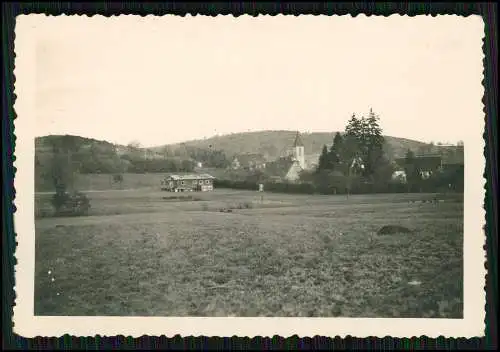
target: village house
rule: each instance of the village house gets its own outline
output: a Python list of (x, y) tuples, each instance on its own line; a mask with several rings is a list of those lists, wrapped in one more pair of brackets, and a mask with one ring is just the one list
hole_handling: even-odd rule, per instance
[[(418, 155), (414, 157), (414, 166), (420, 171), (420, 175), (422, 179), (427, 179), (431, 177), (433, 173), (440, 171), (442, 168), (442, 157), (439, 155)], [(406, 163), (406, 158), (399, 158), (395, 160), (397, 169), (392, 175), (392, 179), (405, 183), (407, 178), (405, 169)]]
[(164, 178), (161, 182), (161, 188), (163, 191), (176, 192), (208, 191), (212, 191), (214, 188), (214, 183), (215, 177), (208, 174), (186, 174), (182, 175), (174, 174), (170, 174)]
[(283, 156), (272, 162), (267, 164), (266, 169), (266, 173), (269, 175), (271, 182), (287, 182), (294, 183), (299, 181), (301, 172), (306, 169), (304, 147), (299, 132), (296, 133), (295, 139), (289, 152), (286, 156)]
[(235, 170), (239, 169), (243, 169), (252, 171), (265, 169), (266, 165), (266, 160), (263, 155), (255, 153), (248, 153), (244, 154), (236, 155), (233, 159), (231, 164), (231, 168)]
[(236, 170), (240, 169), (241, 165), (237, 157), (234, 157), (231, 163), (231, 164), (230, 168), (234, 170)]
[[(421, 179), (429, 179), (434, 173), (443, 171), (447, 169), (459, 169), (464, 165), (463, 154), (463, 148), (458, 147), (455, 153), (450, 153), (446, 155), (415, 155), (415, 165), (420, 171)], [(397, 170), (393, 173), (392, 178), (394, 180), (398, 180), (404, 183), (407, 176), (405, 170), (406, 162), (406, 158), (398, 158), (396, 161)]]
[(293, 163), (291, 156), (283, 156), (272, 162), (268, 163), (266, 169), (266, 173), (269, 177), (269, 181), (275, 183), (279, 183), (287, 181), (286, 177)]
[(406, 183), (407, 181), (407, 176), (405, 171), (403, 170), (395, 170), (391, 176), (391, 179), (400, 183)]

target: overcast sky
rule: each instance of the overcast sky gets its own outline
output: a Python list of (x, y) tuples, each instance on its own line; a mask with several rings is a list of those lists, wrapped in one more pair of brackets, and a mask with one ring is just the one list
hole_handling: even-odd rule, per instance
[(426, 141), (456, 142), (467, 138), (467, 122), (478, 115), (478, 89), (482, 78), (482, 23), (478, 19), (455, 17), (335, 17), (304, 16), (252, 17), (155, 17), (123, 16), (119, 17), (44, 17), (33, 32), (36, 37), (36, 135), (57, 134), (73, 134), (125, 144), (135, 140), (145, 147), (207, 137), (225, 133), (272, 129), (310, 131), (342, 131), (350, 115), (367, 113), (371, 106), (380, 117), (384, 134)]

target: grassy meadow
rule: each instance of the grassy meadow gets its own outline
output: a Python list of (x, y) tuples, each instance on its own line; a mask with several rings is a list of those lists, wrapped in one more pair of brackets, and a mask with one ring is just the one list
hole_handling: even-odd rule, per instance
[[(35, 315), (215, 316), (432, 317), (461, 318), (463, 298), (463, 201), (446, 197), (440, 204), (409, 202), (433, 196), (414, 194), (341, 196), (262, 194), (256, 192), (217, 189), (209, 193), (167, 193), (146, 186), (159, 183), (155, 180), (142, 180), (144, 188), (105, 191), (88, 193), (92, 207), (88, 217), (45, 217), (36, 219)], [(388, 224), (402, 225), (414, 230), (411, 234), (376, 235), (377, 229)], [(50, 213), (49, 194), (36, 194), (36, 211)], [(100, 186), (90, 185), (86, 189), (105, 189), (103, 180)], [(231, 213), (221, 212), (220, 208), (232, 209)], [(191, 197), (176, 199), (172, 196)]]

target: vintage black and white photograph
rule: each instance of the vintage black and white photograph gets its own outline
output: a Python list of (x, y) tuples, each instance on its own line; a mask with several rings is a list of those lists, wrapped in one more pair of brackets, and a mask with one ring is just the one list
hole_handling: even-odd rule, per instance
[[(481, 336), (484, 326), (484, 159), (482, 17), (438, 16), (331, 16), (217, 16), (128, 16), (106, 17), (29, 15), (18, 17), (16, 36), (16, 221), (18, 246), (16, 277), (18, 329), (38, 334), (79, 333), (132, 325), (139, 336), (163, 328), (160, 318), (183, 318), (182, 331), (232, 331), (251, 323), (261, 335), (280, 333), (280, 327), (306, 335), (317, 331), (320, 321), (332, 335), (384, 334)], [(211, 330), (210, 320), (185, 320), (198, 317), (215, 318), (223, 330)], [(177, 332), (172, 319), (168, 331)]]

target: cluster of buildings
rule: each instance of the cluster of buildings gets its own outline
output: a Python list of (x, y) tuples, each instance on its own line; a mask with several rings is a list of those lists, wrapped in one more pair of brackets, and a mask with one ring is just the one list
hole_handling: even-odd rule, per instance
[[(299, 133), (297, 132), (293, 143), (287, 156), (280, 158), (273, 162), (267, 162), (263, 155), (253, 153), (243, 154), (233, 157), (230, 168), (233, 170), (244, 170), (249, 171), (264, 170), (273, 175), (272, 179), (276, 181), (281, 181), (296, 182), (300, 176), (300, 172), (306, 168), (304, 146)], [(213, 190), (214, 177), (208, 174), (190, 174), (178, 175), (172, 174), (165, 177), (161, 182), (161, 186), (162, 190), (175, 192), (194, 191), (209, 191)]]
[[(456, 149), (456, 153), (445, 155), (436, 154), (416, 155), (413, 161), (414, 165), (419, 171), (422, 179), (427, 179), (437, 172), (452, 170), (457, 170), (464, 167), (463, 146), (452, 146)], [(405, 183), (407, 182), (407, 176), (405, 170), (406, 162), (406, 158), (397, 158), (395, 161), (396, 171), (392, 174), (392, 179)]]
[[(277, 182), (296, 182), (300, 179), (300, 175), (303, 170), (311, 169), (315, 165), (307, 165), (306, 161), (304, 145), (298, 131), (294, 140), (286, 156), (281, 157), (272, 162), (268, 162), (261, 154), (251, 153), (238, 155), (234, 157), (231, 163), (230, 169), (235, 170), (255, 171), (259, 170), (265, 172), (269, 175), (271, 180)], [(187, 175), (169, 175), (162, 182), (162, 189), (175, 192), (180, 191), (209, 191), (213, 190), (213, 183), (216, 178), (208, 174), (189, 174)], [(414, 161), (416, 166), (420, 172), (423, 179), (429, 178), (433, 173), (451, 168), (463, 167), (463, 145), (462, 148), (462, 154), (457, 153), (452, 157), (440, 155), (416, 155)], [(394, 163), (396, 171), (392, 174), (392, 179), (406, 184), (406, 179), (405, 166), (406, 162), (405, 158), (397, 158)]]
[(272, 162), (267, 162), (263, 155), (254, 153), (242, 154), (234, 157), (231, 164), (231, 169), (236, 170), (241, 170), (254, 171), (259, 170), (264, 171), (277, 181), (281, 181), (285, 180), (289, 182), (294, 182), (298, 180), (300, 175), (300, 172), (308, 168), (305, 161), (305, 155), (304, 146), (299, 132), (297, 132), (293, 143), (285, 156), (279, 158)]

